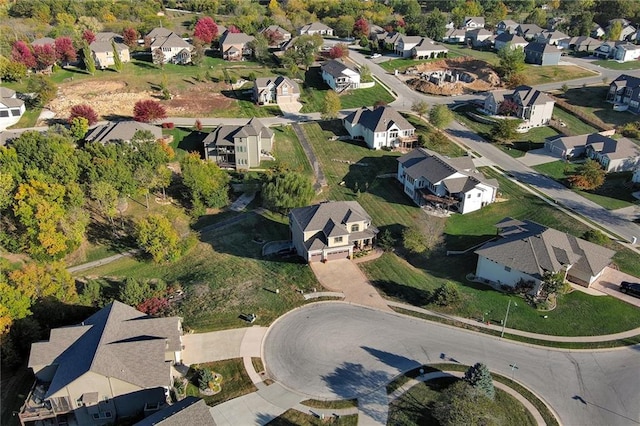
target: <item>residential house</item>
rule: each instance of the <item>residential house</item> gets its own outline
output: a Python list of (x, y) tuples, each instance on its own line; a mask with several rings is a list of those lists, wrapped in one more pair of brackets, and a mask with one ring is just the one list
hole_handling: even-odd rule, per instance
[(164, 63), (183, 64), (187, 64), (191, 63), (191, 57), (195, 47), (173, 32), (165, 28), (154, 28), (144, 39), (148, 41), (152, 57), (157, 50), (160, 50), (163, 54)]
[(238, 170), (246, 170), (260, 165), (261, 158), (270, 153), (273, 147), (274, 133), (257, 118), (253, 118), (244, 126), (224, 125), (218, 127), (206, 136), (203, 141), (205, 156), (207, 160), (216, 162), (220, 167)]
[(397, 179), (402, 183), (405, 193), (419, 206), (435, 204), (458, 212), (462, 214), (473, 212), (495, 201), (498, 185), (496, 179), (487, 179), (480, 173), (476, 171), (471, 157), (449, 158), (423, 148), (418, 148), (398, 158)]
[(557, 273), (562, 272), (567, 280), (587, 288), (600, 277), (605, 269), (611, 262), (615, 252), (609, 249), (551, 228), (546, 227), (528, 220), (520, 221), (509, 218), (505, 218), (496, 225), (499, 237), (485, 244), (475, 251), (478, 256), (475, 276), (497, 284), (514, 287), (521, 282), (528, 282), (534, 284), (534, 289), (538, 289), (546, 272)]
[(614, 104), (614, 109), (618, 111), (627, 110), (634, 113), (640, 113), (640, 78), (632, 76), (626, 74), (622, 74), (610, 83), (610, 87), (605, 100)]
[(591, 34), (590, 32), (591, 37), (598, 38), (602, 38), (606, 33), (604, 29), (599, 25), (596, 23), (594, 23), (592, 29)]
[(501, 34), (507, 32), (511, 33), (515, 33), (517, 28), (520, 24), (512, 20), (510, 20), (506, 19), (501, 21), (496, 24), (495, 30), (496, 34), (500, 35)]
[(172, 383), (172, 364), (182, 361), (182, 337), (181, 317), (154, 318), (115, 300), (77, 326), (51, 329), (49, 341), (32, 343), (28, 366), (33, 370), (36, 380), (17, 416), (22, 425), (53, 424), (106, 425), (119, 419), (157, 410), (167, 401)]
[(232, 33), (227, 30), (220, 39), (221, 52), (224, 60), (233, 61), (244, 60), (244, 58), (253, 54), (253, 51), (250, 44), (255, 38), (244, 33)]
[(204, 400), (193, 396), (188, 396), (183, 399), (158, 411), (157, 411), (135, 424), (134, 426), (182, 426), (186, 425), (197, 426), (216, 426), (209, 406), (207, 406)]
[(463, 43), (465, 42), (466, 30), (462, 29), (460, 29), (452, 28), (447, 30), (443, 39), (444, 42), (453, 43)]
[(375, 48), (380, 49), (384, 48), (384, 41), (388, 33), (384, 28), (374, 24), (370, 26), (369, 39), (372, 44)]
[(628, 138), (622, 138), (614, 139), (598, 133), (590, 134), (567, 137), (561, 137), (551, 140), (545, 141), (545, 148), (554, 154), (558, 154), (565, 158), (573, 158), (581, 156), (586, 156), (599, 162), (606, 172), (613, 172), (634, 171), (640, 164), (640, 147)]
[(524, 49), (528, 43), (525, 39), (513, 33), (508, 32), (504, 32), (495, 37), (494, 42), (494, 49), (497, 51), (508, 45), (511, 49), (520, 48)]
[(4, 87), (0, 87), (0, 131), (1, 131), (17, 123), (25, 112), (26, 110), (25, 104), (23, 100), (17, 98), (17, 94), (14, 90)]
[(491, 32), (483, 28), (479, 28), (466, 31), (465, 36), (466, 43), (474, 47), (479, 47), (484, 45), (494, 36)]
[(397, 45), (402, 37), (405, 35), (399, 32), (393, 31), (392, 32), (386, 33), (385, 37), (382, 43), (384, 48), (384, 49), (396, 52), (397, 50)]
[(536, 35), (542, 32), (544, 30), (536, 24), (520, 24), (516, 29), (516, 34), (520, 36), (529, 41), (535, 39)]
[(558, 65), (561, 57), (561, 51), (556, 46), (549, 44), (537, 42), (531, 42), (524, 48), (525, 56), (525, 62), (538, 65), (545, 66)]
[(418, 139), (415, 133), (415, 128), (393, 108), (389, 106), (380, 106), (373, 109), (364, 107), (352, 112), (343, 119), (343, 125), (352, 138), (364, 140), (369, 148), (377, 150), (386, 147), (390, 148), (401, 147), (412, 147)]
[(422, 41), (423, 37), (419, 36), (414, 36), (400, 35), (395, 44), (394, 48), (394, 52), (401, 57), (408, 58), (412, 56), (412, 49)]
[(372, 224), (371, 218), (357, 201), (337, 201), (323, 203), (306, 207), (293, 209), (289, 214), (289, 225), (291, 233), (292, 243), (298, 255), (304, 258), (309, 263), (322, 261), (324, 262), (339, 259), (352, 258), (354, 250), (366, 249), (373, 246), (378, 230)]
[(157, 126), (136, 121), (118, 121), (96, 126), (88, 131), (85, 137), (85, 142), (98, 142), (103, 144), (119, 142), (130, 142), (138, 132), (148, 132), (151, 136), (152, 141), (163, 139), (162, 130)]
[(553, 112), (554, 102), (549, 96), (528, 86), (519, 86), (513, 92), (505, 91), (493, 91), (485, 98), (484, 107), (485, 111), (491, 115), (498, 115), (500, 110), (500, 104), (506, 100), (513, 102), (517, 105), (515, 116), (523, 121), (518, 130), (524, 132), (531, 128), (544, 126), (548, 125), (552, 117)]
[(622, 41), (626, 40), (637, 32), (636, 28), (626, 19), (619, 18), (617, 19), (613, 19), (609, 21), (608, 25), (605, 30), (605, 34), (609, 34), (611, 28), (614, 24), (619, 22), (621, 24), (622, 28), (620, 35), (617, 41)]
[(313, 35), (330, 36), (334, 36), (334, 30), (328, 26), (320, 22), (315, 22), (302, 26), (298, 31), (298, 35)]
[(114, 49), (114, 45), (121, 62), (126, 63), (130, 62), (130, 52), (128, 46), (124, 44), (124, 40), (121, 35), (111, 32), (99, 32), (95, 34), (95, 39), (89, 46), (92, 55), (97, 68), (101, 69), (105, 69), (115, 64)]
[(640, 183), (640, 168), (636, 168), (638, 169), (635, 169), (632, 176), (631, 181), (636, 184)]
[(415, 59), (428, 59), (442, 57), (446, 57), (449, 51), (450, 50), (441, 45), (437, 44), (432, 40), (424, 36), (419, 43), (411, 49), (411, 56)]
[(348, 67), (343, 63), (337, 60), (331, 60), (321, 64), (321, 70), (322, 78), (330, 88), (339, 93), (349, 89), (357, 89), (360, 85), (361, 77), (359, 73)]
[(259, 104), (283, 104), (297, 102), (300, 96), (300, 91), (297, 83), (284, 76), (262, 77), (256, 79), (254, 83), (253, 94), (253, 100)]
[(483, 17), (465, 17), (463, 24), (464, 29), (469, 29), (484, 28), (485, 24), (485, 18)]
[(598, 40), (588, 36), (581, 36), (577, 37), (570, 37), (559, 40), (558, 47), (566, 50), (570, 50), (576, 52), (590, 52), (596, 49), (602, 42)]
[(284, 43), (292, 39), (292, 34), (288, 31), (278, 25), (270, 25), (259, 32), (262, 34), (269, 33), (269, 32), (275, 35), (275, 38), (280, 39), (276, 46), (280, 46), (283, 42)]
[(554, 17), (552, 17), (547, 19), (547, 27), (546, 29), (550, 31), (554, 31), (558, 29), (558, 27), (559, 27), (566, 22), (566, 18), (558, 16)]
[(640, 46), (624, 41), (620, 42), (607, 42), (603, 43), (595, 49), (594, 54), (597, 57), (603, 59), (612, 59), (621, 62), (626, 62), (640, 59)]
[(568, 38), (570, 36), (560, 31), (556, 31), (544, 30), (536, 35), (536, 41), (542, 43), (546, 43), (552, 45), (558, 46), (561, 40)]

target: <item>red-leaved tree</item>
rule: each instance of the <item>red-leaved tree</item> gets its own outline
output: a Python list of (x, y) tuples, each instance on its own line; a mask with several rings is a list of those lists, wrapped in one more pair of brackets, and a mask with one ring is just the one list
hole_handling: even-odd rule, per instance
[(335, 45), (330, 49), (328, 54), (330, 58), (335, 59), (343, 58), (348, 56), (349, 54), (348, 46), (342, 43), (340, 43)]
[(33, 54), (35, 58), (36, 62), (36, 69), (41, 70), (47, 69), (52, 66), (56, 63), (57, 57), (56, 50), (52, 44), (45, 44), (43, 45), (38, 45), (32, 46), (33, 50)]
[(139, 100), (134, 106), (134, 120), (147, 123), (154, 121), (159, 120), (166, 118), (166, 109), (158, 101), (152, 100)]
[(11, 58), (12, 61), (20, 63), (24, 65), (28, 68), (35, 68), (36, 64), (36, 60), (33, 54), (29, 45), (23, 41), (19, 40), (14, 43), (12, 47)]
[(64, 65), (70, 62), (75, 62), (77, 59), (77, 52), (74, 46), (71, 38), (66, 36), (56, 38), (54, 43), (57, 59), (61, 63)]
[(212, 41), (218, 37), (218, 28), (216, 22), (210, 17), (206, 16), (198, 19), (194, 28), (194, 36), (206, 44), (210, 44)]
[(241, 33), (240, 29), (239, 29), (234, 25), (230, 25), (227, 27), (227, 31), (230, 33)]
[(359, 38), (363, 36), (368, 37), (369, 35), (369, 24), (368, 22), (365, 18), (361, 17), (354, 23), (353, 29), (353, 33), (354, 37)]
[(144, 301), (137, 306), (136, 309), (149, 315), (157, 315), (161, 313), (169, 307), (169, 301), (165, 298), (153, 297)]
[(137, 44), (138, 37), (138, 33), (135, 28), (130, 27), (125, 29), (124, 28), (123, 35), (124, 44), (131, 48), (135, 47)]
[(269, 46), (277, 46), (284, 40), (284, 36), (278, 31), (276, 31), (268, 29), (269, 30), (266, 30), (262, 33), (265, 38), (267, 41)]
[(505, 99), (499, 104), (498, 109), (498, 113), (499, 115), (508, 116), (515, 116), (518, 110), (518, 104), (515, 102), (509, 99)]
[(98, 121), (98, 115), (92, 107), (86, 104), (78, 104), (80, 105), (75, 105), (71, 107), (70, 111), (70, 115), (68, 120), (70, 124), (74, 118), (80, 117), (85, 118), (90, 126), (94, 124)]
[(87, 44), (91, 44), (96, 39), (95, 35), (92, 30), (86, 29), (85, 29), (82, 34), (82, 39), (86, 41)]

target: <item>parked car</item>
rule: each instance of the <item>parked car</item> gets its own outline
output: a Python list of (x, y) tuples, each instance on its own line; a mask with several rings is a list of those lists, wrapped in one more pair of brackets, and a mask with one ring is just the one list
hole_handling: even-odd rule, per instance
[(627, 294), (637, 297), (640, 297), (640, 283), (634, 283), (623, 281), (620, 285), (620, 291)]
[(371, 55), (371, 58), (374, 59), (381, 57), (382, 55), (378, 53), (375, 53)]

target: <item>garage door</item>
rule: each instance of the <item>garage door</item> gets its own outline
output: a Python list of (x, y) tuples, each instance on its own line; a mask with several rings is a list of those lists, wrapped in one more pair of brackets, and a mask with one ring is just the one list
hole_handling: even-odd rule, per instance
[(312, 254), (309, 259), (309, 262), (320, 262), (322, 259), (322, 254), (320, 253), (316, 254)]
[(343, 250), (345, 251), (340, 251), (331, 253), (326, 256), (327, 260), (331, 260), (342, 259), (347, 258), (349, 255), (349, 250)]

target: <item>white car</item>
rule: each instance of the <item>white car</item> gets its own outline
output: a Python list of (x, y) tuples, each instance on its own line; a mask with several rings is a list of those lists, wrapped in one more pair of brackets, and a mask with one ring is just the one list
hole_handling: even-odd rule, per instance
[(371, 58), (374, 59), (381, 57), (382, 55), (378, 53), (374, 53), (372, 56), (371, 54)]

